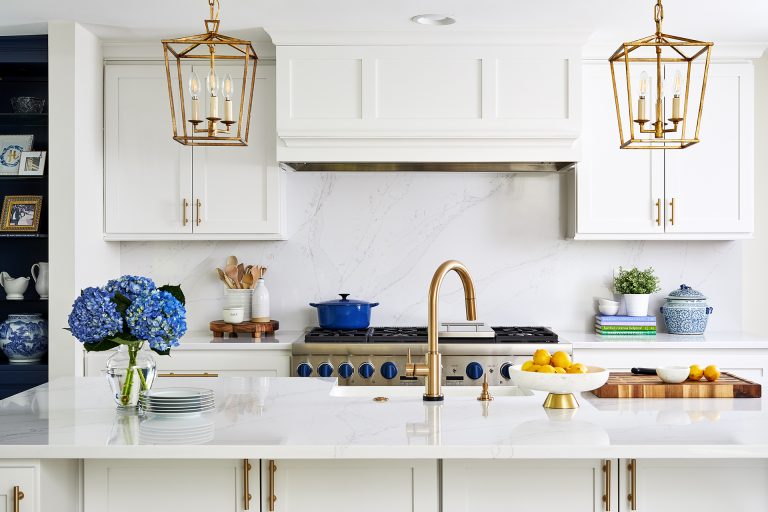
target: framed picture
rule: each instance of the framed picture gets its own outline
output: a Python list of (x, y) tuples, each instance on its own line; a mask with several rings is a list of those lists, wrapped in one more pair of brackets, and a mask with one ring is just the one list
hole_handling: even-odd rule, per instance
[(21, 154), (21, 160), (19, 170), (19, 175), (34, 176), (42, 176), (44, 173), (46, 156), (47, 152), (45, 151), (40, 151), (28, 152), (26, 151)]
[(18, 175), (22, 153), (31, 151), (33, 142), (33, 135), (0, 135), (0, 175)]
[(3, 203), (2, 212), (0, 216), (0, 231), (11, 232), (38, 232), (42, 206), (42, 196), (6, 196)]

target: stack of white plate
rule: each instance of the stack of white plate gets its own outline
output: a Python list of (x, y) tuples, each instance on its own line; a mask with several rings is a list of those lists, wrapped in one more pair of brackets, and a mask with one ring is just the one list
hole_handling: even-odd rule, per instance
[(148, 416), (178, 418), (195, 417), (215, 410), (213, 390), (202, 388), (162, 388), (142, 392), (139, 398), (139, 405), (143, 413)]
[(139, 439), (142, 444), (201, 444), (209, 442), (214, 439), (215, 431), (215, 423), (212, 417), (180, 418), (173, 416), (152, 416), (144, 419), (139, 425)]

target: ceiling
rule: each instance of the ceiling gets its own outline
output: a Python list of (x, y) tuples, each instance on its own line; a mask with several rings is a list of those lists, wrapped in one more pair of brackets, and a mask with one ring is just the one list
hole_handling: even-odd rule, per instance
[[(654, 0), (324, 0), (222, 0), (222, 33), (263, 33), (256, 27), (290, 29), (375, 30), (442, 32), (485, 29), (577, 29), (589, 32), (593, 43), (615, 43), (651, 34), (654, 29), (652, 18)], [(132, 0), (24, 0), (13, 3), (10, 9), (6, 8), (0, 21), (0, 34), (43, 33), (48, 20), (73, 20), (83, 23), (103, 39), (154, 39), (202, 32), (202, 19), (208, 15), (207, 0), (159, 0), (149, 2)], [(768, 0), (732, 0), (725, 2), (694, 0), (665, 0), (665, 32), (705, 40), (739, 43), (744, 42), (758, 43), (768, 42)], [(422, 13), (442, 13), (455, 17), (458, 23), (445, 27), (422, 26), (409, 22), (411, 16)]]

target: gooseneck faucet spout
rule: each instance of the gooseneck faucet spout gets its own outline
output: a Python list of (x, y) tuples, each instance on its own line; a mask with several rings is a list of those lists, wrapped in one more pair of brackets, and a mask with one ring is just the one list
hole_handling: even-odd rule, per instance
[(426, 354), (424, 363), (412, 363), (409, 358), (406, 368), (406, 376), (425, 376), (425, 386), (424, 401), (440, 401), (444, 399), (441, 388), (442, 374), (441, 356), (438, 344), (439, 331), (438, 324), (438, 304), (440, 287), (444, 278), (450, 271), (454, 271), (459, 275), (464, 289), (466, 313), (466, 320), (471, 321), (476, 320), (476, 310), (474, 285), (471, 277), (465, 265), (455, 260), (449, 260), (440, 265), (436, 271), (431, 282), (428, 295), (428, 350)]

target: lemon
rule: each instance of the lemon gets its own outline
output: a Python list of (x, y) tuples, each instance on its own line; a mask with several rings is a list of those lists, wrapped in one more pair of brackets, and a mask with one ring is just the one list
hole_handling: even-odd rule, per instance
[(570, 374), (582, 374), (587, 373), (587, 368), (581, 363), (573, 363), (566, 371)]
[(704, 371), (697, 365), (695, 364), (690, 366), (689, 375), (689, 380), (697, 381), (701, 380), (701, 379), (704, 374)]
[(565, 374), (566, 372), (566, 370), (564, 368), (555, 366), (554, 369), (555, 373), (561, 374)]
[(551, 356), (549, 352), (545, 349), (539, 349), (534, 352), (533, 359), (534, 363), (540, 366), (549, 365), (551, 360)]
[(529, 371), (532, 365), (533, 366), (534, 365), (534, 361), (533, 360), (529, 360), (529, 361), (524, 362), (520, 369), (523, 371)]
[(554, 367), (559, 368), (567, 369), (572, 363), (570, 356), (566, 352), (562, 351), (558, 351), (553, 354), (551, 358), (551, 363)]
[(532, 365), (531, 365), (527, 371), (532, 372), (536, 372), (539, 370), (540, 366), (541, 365), (534, 364)]
[(538, 368), (537, 372), (542, 373), (555, 373), (555, 368), (552, 366), (548, 364), (544, 365), (542, 365)]
[(706, 380), (713, 382), (717, 380), (720, 376), (720, 372), (716, 365), (709, 365), (704, 369), (703, 374)]

